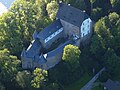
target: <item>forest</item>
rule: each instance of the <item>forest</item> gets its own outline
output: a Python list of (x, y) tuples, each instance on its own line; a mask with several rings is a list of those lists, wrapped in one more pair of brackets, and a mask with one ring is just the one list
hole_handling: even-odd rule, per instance
[[(99, 82), (105, 82), (109, 78), (115, 80), (120, 81), (120, 40), (120, 0), (15, 0), (8, 11), (0, 16), (0, 90), (79, 90), (85, 84), (86, 84), (89, 79), (94, 76), (93, 69), (95, 69), (96, 74), (101, 68), (105, 67), (106, 69), (99, 78)], [(94, 22), (93, 33), (90, 43), (88, 45), (84, 46), (77, 47), (72, 45), (67, 45), (64, 49), (63, 57), (60, 63), (54, 67), (48, 70), (42, 70), (41, 68), (37, 68), (34, 70), (23, 70), (21, 64), (21, 54), (23, 47), (27, 48), (32, 40), (32, 35), (36, 29), (39, 33), (42, 30), (48, 25), (54, 21), (58, 9), (58, 5), (60, 1), (70, 5), (86, 12)], [(81, 85), (77, 87), (77, 83), (75, 82), (80, 82)], [(81, 81), (84, 79), (87, 81)], [(83, 78), (86, 76), (86, 79)]]

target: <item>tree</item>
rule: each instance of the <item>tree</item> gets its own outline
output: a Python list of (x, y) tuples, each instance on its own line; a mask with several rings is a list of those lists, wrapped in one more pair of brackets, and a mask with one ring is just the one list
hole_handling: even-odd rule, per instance
[(103, 9), (98, 7), (93, 9), (92, 8), (91, 16), (92, 20), (97, 21), (100, 19), (103, 13), (102, 10)]
[(100, 59), (103, 54), (104, 56), (105, 51), (106, 47), (105, 49), (105, 43), (104, 45), (103, 38), (99, 35), (93, 35), (92, 40), (91, 47), (90, 45), (90, 50), (92, 53), (93, 54), (94, 54), (97, 59)]
[(17, 88), (17, 84), (15, 78), (18, 70), (18, 66), (20, 66), (20, 60), (18, 60), (16, 56), (14, 56), (10, 55), (10, 52), (6, 49), (2, 50), (0, 50), (0, 79), (1, 83), (5, 86), (6, 89), (13, 90), (14, 87), (14, 89)]
[(55, 19), (58, 8), (58, 5), (56, 1), (51, 1), (51, 2), (47, 4), (47, 8), (46, 9), (51, 20), (54, 20)]
[(94, 4), (96, 0), (90, 0), (91, 6), (91, 12), (93, 8), (93, 4)]
[(119, 13), (120, 15), (120, 1), (118, 0), (110, 0), (110, 1), (112, 5), (113, 11), (115, 11)]
[(30, 83), (32, 78), (32, 77), (31, 73), (25, 70), (26, 71), (20, 71), (22, 72), (19, 71), (16, 76), (16, 81), (18, 84), (19, 88), (28, 90), (32, 90), (30, 89), (32, 88)]
[(11, 7), (10, 8), (8, 12), (0, 17), (0, 29), (1, 27), (0, 34), (0, 48), (9, 48), (7, 49), (11, 52), (10, 53), (15, 55), (20, 56), (20, 54), (24, 45), (25, 49), (26, 48), (28, 47), (29, 43), (32, 39), (32, 35), (35, 30), (40, 31), (46, 26), (51, 22), (49, 21), (51, 21), (47, 15), (46, 6), (46, 2), (45, 4), (44, 0), (35, 0), (37, 1), (31, 0), (15, 0)]
[(90, 47), (92, 48), (90, 49), (92, 53), (97, 59), (98, 60), (102, 61), (101, 64), (102, 65), (104, 63), (102, 57), (103, 59), (103, 56), (106, 52), (108, 48), (111, 48), (115, 50), (115, 52), (118, 52), (119, 50), (119, 42), (118, 44), (119, 40), (119, 35), (118, 35), (120, 30), (118, 30), (119, 26), (119, 15), (117, 13), (113, 12), (114, 13), (110, 13), (109, 15), (102, 18), (97, 22), (96, 23), (94, 29), (95, 32), (92, 38), (92, 42)]
[(62, 59), (69, 64), (72, 70), (76, 69), (79, 65), (79, 60), (80, 54), (81, 52), (77, 46), (70, 45), (66, 45), (68, 46), (65, 46)]
[(33, 80), (31, 82), (31, 86), (35, 88), (43, 88), (44, 83), (46, 80), (46, 76), (47, 78), (48, 74), (46, 70), (43, 70), (39, 68), (36, 68), (33, 73)]
[(0, 90), (5, 90), (5, 88), (1, 83), (0, 81)]
[(35, 5), (36, 3), (37, 9), (36, 7), (38, 14), (37, 12), (37, 17), (40, 16), (38, 17), (43, 17), (47, 15), (46, 6), (47, 4), (45, 0), (35, 0)]
[(105, 66), (110, 75), (114, 78), (115, 77), (120, 76), (120, 72), (119, 74), (120, 70), (119, 71), (120, 66), (120, 57), (117, 56), (113, 49), (108, 48), (108, 50), (106, 52), (104, 56)]

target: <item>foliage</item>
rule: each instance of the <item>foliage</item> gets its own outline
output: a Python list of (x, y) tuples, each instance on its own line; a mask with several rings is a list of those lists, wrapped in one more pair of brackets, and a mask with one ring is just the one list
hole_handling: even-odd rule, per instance
[[(119, 47), (118, 43), (119, 42), (115, 40), (120, 37), (119, 36), (118, 33), (119, 35), (119, 15), (113, 12), (114, 13), (110, 13), (108, 17), (105, 17), (101, 19), (96, 23), (95, 28), (95, 34), (92, 38), (91, 50), (93, 54), (97, 55), (101, 55), (101, 57), (104, 53), (104, 49), (106, 51), (109, 47), (115, 49), (113, 50), (118, 51), (116, 50), (120, 48), (116, 48)], [(116, 44), (118, 45), (115, 45)]]
[(106, 69), (107, 67), (108, 73), (112, 76), (119, 76), (120, 75), (119, 71), (120, 73), (119, 67), (120, 69), (120, 57), (118, 57), (115, 53), (113, 49), (108, 48), (107, 52), (106, 52), (104, 57), (106, 61), (105, 64)]
[(110, 1), (112, 5), (113, 11), (115, 11), (119, 13), (120, 13), (120, 1), (118, 0), (110, 0)]
[(32, 77), (31, 78), (32, 74), (31, 76), (30, 72), (26, 71), (20, 71), (22, 72), (19, 71), (16, 76), (16, 80), (20, 88), (21, 86), (22, 89), (31, 90), (31, 85), (30, 84)]
[(110, 75), (106, 72), (102, 72), (102, 74), (98, 77), (100, 78), (98, 78), (100, 82), (106, 82), (110, 77)]
[(31, 86), (35, 88), (41, 88), (44, 84), (45, 80), (46, 82), (46, 77), (48, 74), (46, 70), (43, 70), (39, 68), (36, 68), (33, 73), (34, 77), (32, 81), (31, 82)]
[(49, 85), (45, 87), (45, 90), (59, 90), (59, 85), (56, 83), (50, 83)]
[[(90, 11), (92, 20), (97, 21), (94, 28), (94, 31), (90, 45), (86, 48), (81, 48), (81, 52), (78, 47), (70, 45), (69, 45), (65, 47), (62, 59), (63, 59), (61, 63), (60, 63), (49, 71), (49, 76), (48, 82), (46, 82), (47, 80), (46, 76), (48, 76), (48, 75), (47, 71), (37, 68), (35, 69), (32, 75), (29, 71), (22, 70), (21, 68), (21, 64), (20, 60), (18, 60), (16, 56), (20, 58), (20, 54), (22, 50), (23, 47), (27, 47), (29, 43), (32, 39), (32, 35), (35, 30), (40, 31), (43, 29), (54, 20), (58, 9), (58, 4), (60, 0), (15, 0), (14, 2), (8, 11), (8, 12), (0, 16), (0, 90), (13, 90), (18, 89), (35, 90), (36, 88), (43, 89), (47, 89), (56, 90), (61, 89), (59, 85), (66, 85), (70, 84), (80, 78), (84, 71), (89, 72), (94, 68), (97, 69), (104, 66), (107, 70), (107, 74), (110, 74), (108, 75), (103, 75), (101, 80), (103, 80), (107, 77), (113, 78), (118, 77), (117, 80), (119, 79), (120, 81), (119, 75), (120, 77), (120, 69), (119, 71), (120, 65), (120, 14), (120, 0), (61, 0), (65, 3), (75, 7), (82, 10), (85, 10), (88, 15)], [(81, 83), (82, 81), (86, 83), (87, 80), (83, 78), (84, 80), (80, 79), (76, 84), (75, 86), (77, 89), (77, 85), (82, 85)], [(73, 84), (69, 87), (72, 89)]]
[[(5, 88), (9, 89), (7, 88), (12, 89), (14, 85), (14, 88), (16, 86), (16, 82), (15, 77), (17, 73), (17, 67), (19, 66), (20, 62), (17, 58), (18, 57), (10, 55), (9, 51), (6, 49), (2, 50), (0, 50), (0, 70), (1, 68), (0, 75), (0, 80), (5, 87)], [(10, 84), (12, 85), (9, 85)]]
[[(12, 54), (14, 54), (18, 56), (19, 56), (21, 51), (22, 51), (23, 46), (27, 47), (29, 44), (29, 43), (32, 39), (32, 35), (35, 30), (39, 31), (43, 29), (46, 25), (48, 25), (49, 22), (50, 24), (50, 19), (46, 16), (44, 15), (46, 15), (46, 11), (44, 10), (46, 10), (45, 5), (47, 5), (41, 1), (39, 0), (35, 0), (37, 1), (33, 3), (33, 1), (29, 0), (31, 1), (23, 0), (15, 0), (15, 1), (12, 5), (9, 11), (1, 17), (0, 18), (0, 29), (1, 27), (0, 36), (0, 48), (8, 48)], [(41, 4), (40, 4), (41, 2), (43, 3)], [(44, 9), (43, 7), (44, 5)]]
[(71, 84), (66, 87), (66, 90), (78, 90), (84, 86), (91, 78), (92, 76), (91, 77), (88, 73), (84, 73), (80, 78), (81, 79), (76, 80), (76, 82), (72, 82)]
[(81, 51), (79, 49), (77, 46), (70, 45), (66, 45), (68, 46), (65, 46), (62, 59), (66, 62), (69, 63), (69, 64), (71, 68), (71, 70), (72, 70), (76, 69), (79, 65), (79, 60), (78, 60), (80, 56)]
[(57, 2), (53, 1), (51, 1), (51, 2), (47, 4), (47, 8), (46, 9), (48, 12), (48, 14), (51, 20), (54, 20), (56, 16), (56, 14), (58, 10), (58, 6)]

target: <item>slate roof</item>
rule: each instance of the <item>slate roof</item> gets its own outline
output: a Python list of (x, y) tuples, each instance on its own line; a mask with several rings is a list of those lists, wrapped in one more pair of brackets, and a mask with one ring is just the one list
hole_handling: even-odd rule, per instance
[(42, 64), (46, 63), (46, 60), (44, 56), (43, 55), (42, 53), (39, 58), (41, 58), (39, 60), (40, 64)]
[(89, 18), (89, 16), (84, 12), (80, 10), (69, 5), (63, 4), (65, 3), (60, 3), (59, 5), (59, 9), (56, 16), (58, 19), (61, 19), (76, 26), (80, 27), (82, 23), (85, 19)]
[(104, 82), (104, 86), (108, 89), (106, 90), (120, 90), (120, 82), (110, 80), (109, 78), (105, 84)]
[(35, 30), (33, 34), (33, 38), (34, 40), (37, 39), (38, 32)]
[(56, 31), (62, 27), (63, 27), (59, 19), (57, 20), (56, 20), (51, 24), (49, 25), (40, 32), (37, 37), (40, 39), (44, 39), (43, 40), (50, 36), (52, 34)]
[(59, 47), (52, 51), (47, 53), (47, 57), (45, 58), (47, 58), (51, 57), (56, 56), (57, 52), (58, 53), (62, 54), (64, 47), (69, 44), (75, 44), (75, 41), (71, 40), (66, 41), (64, 44), (63, 44), (59, 46)]
[(29, 57), (33, 57), (37, 54), (39, 54), (39, 51), (41, 47), (41, 44), (39, 40), (37, 39), (35, 40), (33, 40), (29, 46), (26, 51), (26, 56)]

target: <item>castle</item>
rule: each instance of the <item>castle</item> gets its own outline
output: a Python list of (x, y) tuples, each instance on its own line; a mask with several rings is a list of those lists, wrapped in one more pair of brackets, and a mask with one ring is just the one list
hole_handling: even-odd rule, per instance
[(34, 39), (26, 50), (24, 48), (21, 54), (22, 66), (23, 69), (33, 69), (37, 67), (47, 70), (53, 67), (60, 62), (61, 58), (62, 58), (63, 50), (66, 45), (70, 44), (74, 45), (79, 46), (82, 44), (88, 43), (92, 34), (92, 28), (93, 24), (91, 19), (90, 18), (85, 12), (73, 7), (69, 5), (63, 4), (65, 3), (61, 3), (60, 2), (59, 7), (56, 17), (56, 20), (51, 24), (45, 28), (40, 32), (35, 31), (33, 35), (33, 39)]

